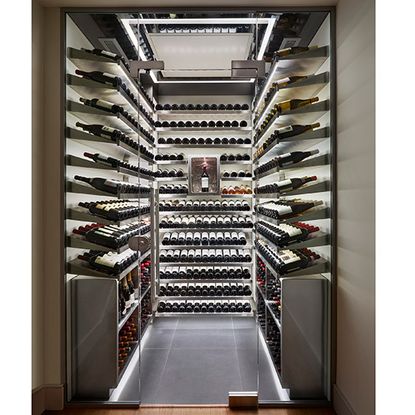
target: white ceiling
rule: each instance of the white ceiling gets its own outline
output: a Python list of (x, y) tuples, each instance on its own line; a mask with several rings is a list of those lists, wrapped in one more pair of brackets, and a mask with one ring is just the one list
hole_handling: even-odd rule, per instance
[(314, 6), (331, 6), (336, 5), (337, 0), (247, 0), (229, 1), (231, 0), (141, 0), (32, 0), (44, 6), (53, 7), (111, 7), (115, 8), (126, 7), (131, 7), (136, 9), (142, 7), (148, 7), (152, 8), (161, 7), (171, 7), (172, 9), (180, 7), (187, 7), (191, 8), (200, 7), (225, 7), (229, 8), (250, 7), (253, 9), (261, 7), (271, 7), (269, 8), (303, 6), (307, 7)]
[(171, 34), (149, 33), (148, 38), (157, 60), (164, 61), (165, 65), (163, 76), (168, 77), (231, 77), (231, 60), (246, 60), (252, 43), (253, 33), (215, 34)]

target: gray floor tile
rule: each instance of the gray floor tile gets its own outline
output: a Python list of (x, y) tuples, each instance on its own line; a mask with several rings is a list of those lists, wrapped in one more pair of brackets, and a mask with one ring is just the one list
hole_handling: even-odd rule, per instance
[(198, 316), (184, 316), (179, 319), (177, 328), (180, 329), (186, 328), (187, 329), (198, 329), (202, 330), (207, 329), (232, 329), (233, 325), (231, 317), (215, 316), (208, 316), (200, 315)]
[(181, 318), (171, 317), (156, 317), (154, 320), (152, 325), (153, 327), (171, 329), (175, 329), (177, 326), (178, 322)]
[(174, 329), (161, 328), (157, 326), (149, 327), (149, 331), (146, 339), (143, 345), (144, 349), (154, 348), (169, 349), (171, 345), (175, 331)]
[(233, 331), (232, 329), (216, 329), (218, 330), (210, 329), (176, 329), (171, 348), (177, 349), (226, 349), (224, 350), (235, 349), (235, 341)]
[(275, 378), (276, 374), (273, 368), (270, 364), (267, 358), (265, 350), (260, 346), (259, 353), (259, 374), (260, 372), (259, 381), (259, 400), (279, 400), (280, 398), (275, 382)]
[[(141, 368), (141, 402), (147, 404), (227, 404), (228, 391), (242, 391), (257, 390), (257, 345), (254, 319), (247, 318), (217, 317), (206, 316), (202, 317), (187, 316), (180, 318), (156, 318), (150, 330), (142, 351)], [(259, 342), (259, 400), (279, 400), (273, 370), (270, 366), (261, 342)], [(139, 399), (139, 372), (135, 369), (120, 395), (119, 401), (135, 401)]]
[(236, 329), (234, 331), (235, 340), (237, 349), (249, 349), (254, 351), (258, 348), (257, 331), (255, 328), (242, 328)]
[(253, 391), (257, 390), (258, 363), (257, 354), (256, 349), (237, 349), (237, 355), (240, 372), (241, 375), (242, 385), (245, 391)]
[(192, 350), (172, 350), (169, 356), (165, 370), (157, 392), (156, 403), (190, 404), (207, 403), (227, 403), (228, 391), (241, 390), (241, 384), (238, 367), (237, 358), (234, 351)]
[(141, 353), (141, 393), (140, 390), (140, 384), (139, 380), (140, 376), (138, 365), (136, 367), (121, 393), (118, 401), (135, 401), (140, 400), (140, 395), (143, 403), (153, 401), (156, 391), (161, 379), (169, 351), (165, 349), (144, 349)]
[(240, 329), (255, 328), (256, 326), (256, 321), (254, 317), (235, 317), (237, 316), (233, 317), (232, 316), (233, 326), (236, 329)]

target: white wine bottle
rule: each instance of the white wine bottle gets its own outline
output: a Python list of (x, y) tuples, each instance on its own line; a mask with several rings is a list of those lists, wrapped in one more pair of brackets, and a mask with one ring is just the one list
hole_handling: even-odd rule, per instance
[(293, 99), (285, 101), (283, 101), (277, 104), (277, 110), (279, 114), (292, 110), (294, 110), (299, 108), (304, 107), (320, 100), (319, 99), (318, 97), (311, 97), (313, 98), (305, 99)]

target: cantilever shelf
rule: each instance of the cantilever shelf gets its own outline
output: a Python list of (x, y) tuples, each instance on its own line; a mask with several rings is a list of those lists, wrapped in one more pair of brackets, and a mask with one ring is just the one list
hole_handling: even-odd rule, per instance
[(321, 154), (323, 155), (316, 156), (293, 165), (289, 165), (285, 167), (276, 167), (258, 175), (253, 180), (258, 180), (269, 176), (270, 175), (277, 173), (281, 171), (286, 171), (305, 168), (321, 166), (330, 164), (330, 156), (327, 154)]
[(137, 150), (119, 140), (113, 141), (104, 137), (97, 136), (83, 131), (82, 130), (69, 127), (66, 127), (66, 138), (75, 140), (96, 142), (101, 143), (106, 145), (110, 145), (117, 146), (120, 151), (125, 155), (133, 155), (138, 156), (150, 164), (154, 164), (154, 161), (147, 156), (141, 153)]
[(302, 188), (296, 189), (288, 192), (280, 193), (255, 194), (256, 199), (275, 199), (284, 196), (282, 197), (290, 196), (307, 194), (323, 192), (330, 190), (330, 181), (326, 180), (325, 181), (319, 182), (301, 187)]
[(82, 104), (74, 101), (68, 100), (66, 106), (67, 111), (74, 114), (86, 123), (103, 124), (119, 130), (127, 134), (136, 134), (149, 145), (153, 147), (156, 145), (144, 135), (121, 114), (116, 114)]
[(260, 120), (262, 122), (263, 115), (267, 113), (276, 103), (291, 99), (306, 99), (317, 95), (329, 81), (329, 72), (324, 72), (319, 74), (310, 76), (306, 79), (290, 84), (283, 88), (276, 90), (266, 106), (260, 115), (254, 127), (257, 128)]
[(65, 155), (66, 165), (79, 167), (100, 169), (111, 170), (119, 173), (124, 175), (128, 175), (137, 178), (144, 179), (149, 181), (153, 181), (154, 179), (153, 177), (124, 168), (121, 167), (115, 168), (111, 166), (98, 162), (71, 155)]
[(263, 154), (254, 160), (254, 162), (258, 162), (260, 160), (265, 158), (269, 158), (281, 153), (280, 147), (287, 143), (297, 143), (305, 141), (311, 141), (313, 145), (317, 140), (320, 141), (329, 137), (330, 135), (330, 130), (328, 127), (324, 127), (295, 136), (278, 141), (278, 140), (274, 141), (269, 147), (267, 147)]
[(75, 221), (91, 222), (95, 222), (106, 225), (124, 225), (150, 216), (148, 213), (143, 215), (138, 215), (131, 218), (119, 221), (112, 221), (90, 213), (83, 208), (82, 209), (72, 208), (68, 208), (66, 211), (66, 219), (77, 220)]
[[(299, 75), (307, 75), (314, 74), (321, 66), (325, 61), (329, 55), (329, 46), (324, 46), (294, 55), (290, 55), (277, 59), (271, 66), (268, 77), (264, 84), (264, 88), (268, 90), (272, 83), (272, 80), (277, 80), (288, 76)], [(264, 96), (265, 96), (263, 88), (258, 94), (260, 98), (259, 103), (262, 103)], [(253, 107), (256, 112), (257, 101)]]
[(312, 104), (279, 114), (275, 114), (273, 118), (269, 122), (265, 129), (262, 133), (258, 142), (260, 142), (265, 138), (275, 129), (281, 128), (281, 127), (293, 124), (311, 124), (315, 122), (325, 114), (330, 108), (330, 103), (328, 99), (326, 100), (317, 102)]
[(139, 194), (129, 193), (114, 194), (106, 192), (101, 191), (96, 189), (91, 186), (86, 185), (69, 180), (66, 183), (66, 191), (72, 193), (77, 193), (95, 195), (103, 196), (122, 199), (149, 199), (150, 195), (144, 196)]
[(319, 274), (323, 273), (330, 272), (330, 267), (328, 261), (322, 258), (316, 260), (313, 264), (308, 267), (300, 269), (296, 271), (283, 274), (278, 273), (266, 259), (257, 251), (256, 255), (261, 258), (261, 259), (265, 264), (270, 272), (277, 278), (295, 277), (309, 275)]
[(330, 245), (330, 235), (320, 231), (310, 234), (306, 240), (300, 242), (292, 243), (286, 246), (281, 246), (277, 245), (271, 241), (265, 236), (262, 233), (258, 232), (258, 237), (264, 239), (268, 245), (272, 246), (275, 250), (284, 249), (296, 249), (312, 247)]
[(137, 94), (139, 95), (140, 103), (144, 103), (148, 110), (153, 111), (153, 107), (152, 105), (141, 91), (129, 72), (122, 62), (115, 62), (108, 58), (70, 47), (67, 47), (67, 57), (80, 69), (87, 72), (96, 71), (104, 72), (113, 74), (121, 78), (126, 85)]
[(321, 208), (315, 208), (311, 209), (303, 214), (292, 218), (279, 220), (257, 213), (254, 214), (258, 219), (262, 220), (267, 221), (273, 224), (278, 225), (281, 223), (291, 223), (299, 221), (303, 222), (304, 221), (309, 221), (325, 219), (330, 219), (330, 210), (326, 206)]

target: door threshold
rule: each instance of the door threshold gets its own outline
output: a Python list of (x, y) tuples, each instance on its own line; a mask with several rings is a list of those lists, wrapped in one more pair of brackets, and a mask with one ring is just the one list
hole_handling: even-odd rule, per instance
[(110, 407), (114, 409), (118, 408), (129, 409), (137, 409), (141, 407), (140, 402), (127, 402), (105, 401), (84, 401), (78, 400), (80, 401), (73, 401), (65, 403), (65, 407), (82, 408), (95, 408), (97, 409)]
[(143, 404), (139, 406), (142, 408), (228, 408), (228, 404)]

